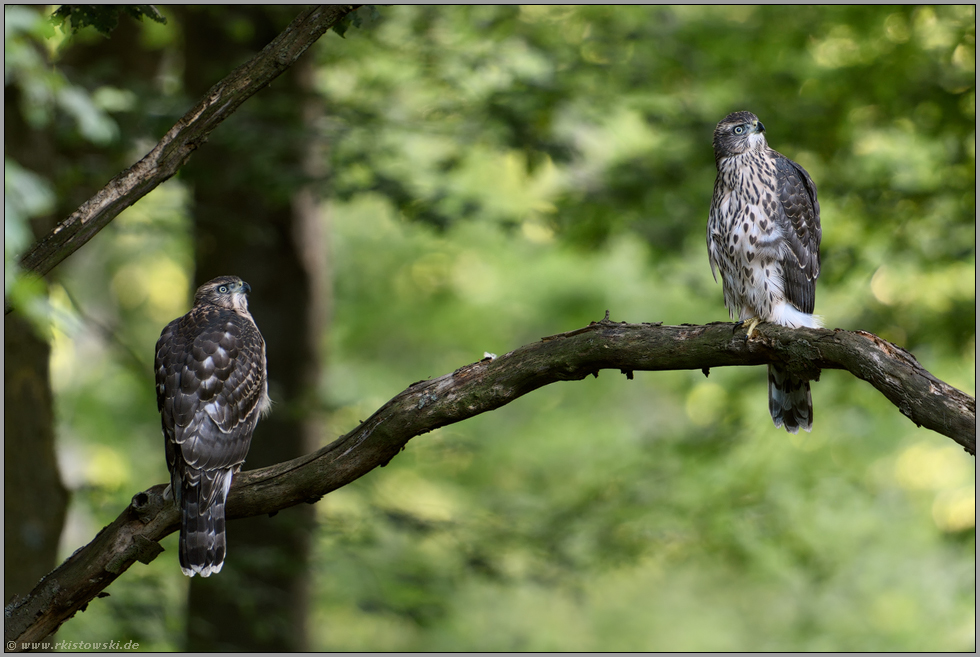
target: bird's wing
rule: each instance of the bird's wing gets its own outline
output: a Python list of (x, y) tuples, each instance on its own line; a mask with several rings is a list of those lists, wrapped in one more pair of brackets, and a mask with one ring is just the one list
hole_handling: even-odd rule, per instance
[(772, 150), (776, 174), (776, 190), (779, 202), (775, 219), (782, 227), (787, 247), (782, 255), (785, 283), (785, 292), (789, 301), (801, 311), (809, 314), (813, 312), (815, 303), (815, 282), (820, 272), (820, 260), (819, 249), (821, 238), (819, 211), (815, 185), (805, 170), (793, 161)]

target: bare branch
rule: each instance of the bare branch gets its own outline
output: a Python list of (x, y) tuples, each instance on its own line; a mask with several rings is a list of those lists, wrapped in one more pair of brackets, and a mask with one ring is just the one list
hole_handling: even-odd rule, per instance
[[(204, 144), (212, 131), (250, 97), (267, 86), (290, 66), (329, 29), (337, 24), (359, 5), (334, 5), (305, 8), (285, 30), (249, 61), (240, 66), (211, 88), (199, 102), (179, 120), (144, 158), (112, 179), (108, 184), (31, 247), (20, 259), (20, 266), (27, 275), (43, 276), (91, 239), (120, 213), (171, 177), (185, 164), (196, 149)], [(5, 301), (5, 314), (11, 311), (10, 303)]]
[[(975, 454), (975, 399), (930, 375), (908, 352), (869, 333), (818, 329), (789, 329), (765, 323), (757, 329), (759, 336), (748, 341), (728, 323), (673, 326), (616, 323), (605, 319), (587, 327), (542, 339), (495, 359), (488, 358), (463, 367), (450, 374), (411, 385), (345, 436), (316, 452), (275, 466), (242, 473), (236, 477), (227, 505), (230, 519), (272, 513), (304, 502), (314, 503), (324, 495), (389, 462), (411, 438), (502, 406), (542, 386), (559, 381), (578, 380), (607, 368), (625, 372), (694, 369), (778, 362), (805, 377), (816, 379), (821, 369), (843, 369), (872, 384), (916, 424), (940, 432)], [(136, 495), (131, 505), (99, 535), (41, 581), (29, 595), (10, 604), (6, 610), (5, 640), (20, 643), (42, 640), (96, 596), (135, 561), (148, 563), (162, 551), (157, 541), (179, 528), (178, 510), (162, 499), (163, 484)]]

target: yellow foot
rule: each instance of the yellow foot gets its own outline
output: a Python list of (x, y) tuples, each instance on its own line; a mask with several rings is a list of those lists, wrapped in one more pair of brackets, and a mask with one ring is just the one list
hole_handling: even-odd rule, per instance
[(762, 321), (759, 317), (753, 317), (745, 320), (739, 321), (736, 326), (742, 326), (740, 325), (748, 324), (747, 332), (745, 338), (746, 342), (751, 336), (756, 328)]

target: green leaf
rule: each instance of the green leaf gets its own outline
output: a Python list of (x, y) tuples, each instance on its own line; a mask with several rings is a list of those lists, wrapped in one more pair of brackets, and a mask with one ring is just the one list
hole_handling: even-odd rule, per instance
[(67, 31), (64, 24), (67, 22), (72, 33), (76, 33), (81, 29), (88, 26), (92, 26), (104, 36), (108, 37), (118, 24), (119, 12), (123, 12), (140, 21), (145, 16), (158, 23), (166, 24), (166, 18), (152, 5), (63, 5), (54, 11), (51, 17), (51, 22), (61, 27), (63, 31)]

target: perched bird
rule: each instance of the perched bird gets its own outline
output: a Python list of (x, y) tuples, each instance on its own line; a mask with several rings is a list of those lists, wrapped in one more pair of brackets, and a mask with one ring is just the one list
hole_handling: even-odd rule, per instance
[(237, 276), (221, 276), (198, 287), (191, 310), (165, 327), (156, 346), (155, 367), (158, 408), (161, 414), (167, 462), (171, 477), (170, 493), (181, 512), (179, 560), (183, 573), (191, 578), (196, 574), (206, 577), (221, 570), (226, 552), (225, 523), (225, 504), (233, 476), (244, 462), (258, 418), (271, 407), (267, 389), (265, 342), (249, 312), (246, 296), (252, 289)]
[[(707, 229), (707, 245), (713, 277), (721, 273), (725, 304), (732, 318), (748, 323), (747, 340), (760, 322), (769, 322), (793, 328), (821, 326), (819, 317), (813, 315), (816, 281), (819, 274), (821, 230), (816, 188), (808, 173), (799, 165), (769, 147), (764, 135), (765, 127), (753, 113), (742, 111), (727, 115), (715, 128), (713, 142), (717, 173)], [(777, 365), (768, 365), (769, 408), (775, 425), (795, 434), (800, 429), (811, 431), (813, 415), (809, 382), (799, 378)]]

